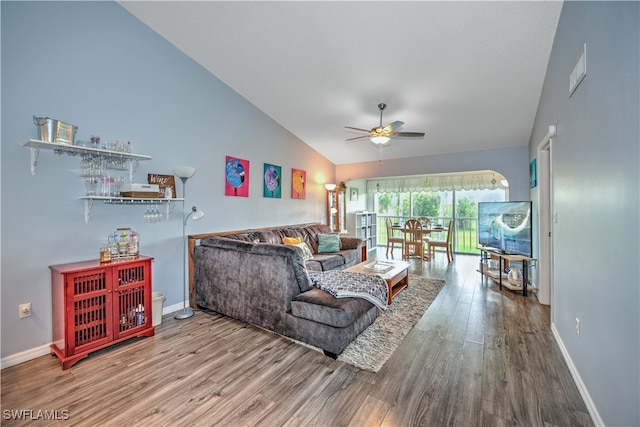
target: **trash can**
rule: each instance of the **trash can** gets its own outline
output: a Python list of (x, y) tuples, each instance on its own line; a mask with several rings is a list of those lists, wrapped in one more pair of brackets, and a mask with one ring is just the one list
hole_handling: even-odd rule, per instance
[(152, 325), (157, 326), (162, 323), (162, 319), (163, 303), (165, 299), (164, 293), (160, 292), (152, 292), (153, 313), (152, 318)]

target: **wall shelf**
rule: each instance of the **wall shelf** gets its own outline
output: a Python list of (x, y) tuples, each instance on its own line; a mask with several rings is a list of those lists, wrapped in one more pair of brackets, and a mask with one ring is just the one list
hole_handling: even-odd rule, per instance
[[(37, 166), (40, 150), (49, 150), (59, 155), (84, 156), (94, 156), (102, 160), (113, 160), (111, 159), (124, 160), (127, 162), (127, 168), (122, 170), (128, 170), (130, 182), (133, 182), (133, 175), (139, 165), (139, 161), (151, 160), (150, 156), (125, 152), (108, 150), (104, 149), (48, 142), (34, 139), (29, 139), (23, 146), (30, 149), (30, 156), (31, 174), (36, 175)], [(101, 201), (106, 204), (123, 205), (166, 205), (166, 218), (169, 219), (173, 210), (173, 202), (184, 202), (184, 198), (173, 198), (169, 199), (157, 198), (149, 198), (110, 196), (84, 196), (79, 199), (83, 201), (84, 207), (84, 222), (88, 224), (94, 201)]]
[(85, 223), (88, 223), (93, 206), (93, 201), (101, 201), (106, 204), (123, 205), (159, 205), (166, 204), (166, 218), (169, 219), (173, 211), (173, 202), (184, 202), (184, 198), (173, 198), (169, 199), (157, 198), (135, 198), (127, 197), (105, 196), (84, 196), (79, 198), (84, 201), (84, 211)]
[(32, 176), (36, 174), (37, 166), (39, 155), (41, 149), (50, 150), (59, 155), (63, 154), (76, 156), (79, 155), (94, 155), (103, 159), (122, 159), (127, 160), (128, 164), (129, 175), (130, 181), (133, 181), (133, 175), (138, 166), (139, 161), (151, 160), (150, 156), (131, 153), (107, 150), (95, 148), (80, 146), (55, 143), (31, 139), (24, 144), (24, 147), (29, 148), (31, 153), (30, 159), (31, 171)]

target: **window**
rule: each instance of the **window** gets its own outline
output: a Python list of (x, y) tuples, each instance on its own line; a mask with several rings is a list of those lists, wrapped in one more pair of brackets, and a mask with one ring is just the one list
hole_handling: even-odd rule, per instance
[(374, 209), (379, 219), (379, 245), (386, 245), (386, 240), (384, 222), (387, 217), (391, 217), (394, 223), (402, 223), (411, 218), (425, 216), (431, 219), (432, 224), (440, 224), (445, 227), (452, 218), (455, 224), (454, 247), (454, 252), (477, 254), (478, 237), (477, 232), (477, 203), (483, 201), (505, 201), (507, 193), (506, 188), (496, 188), (494, 189), (461, 190), (427, 191), (395, 192), (385, 192), (373, 193), (374, 198)]

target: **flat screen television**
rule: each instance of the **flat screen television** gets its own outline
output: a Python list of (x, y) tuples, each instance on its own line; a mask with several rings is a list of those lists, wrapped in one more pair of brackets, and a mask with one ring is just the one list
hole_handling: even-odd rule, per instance
[(511, 201), (507, 202), (478, 202), (478, 234), (480, 246), (491, 248), (501, 253), (522, 255), (532, 257), (532, 217), (531, 213), (532, 205), (531, 201)]

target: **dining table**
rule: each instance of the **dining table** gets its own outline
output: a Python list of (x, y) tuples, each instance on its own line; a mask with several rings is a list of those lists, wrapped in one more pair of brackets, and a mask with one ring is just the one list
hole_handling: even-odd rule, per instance
[[(429, 260), (429, 251), (425, 251), (423, 245), (428, 244), (424, 242), (421, 243), (420, 247), (416, 248), (413, 250), (407, 250), (407, 239), (405, 234), (415, 232), (415, 229), (407, 228), (402, 224), (396, 223), (391, 226), (392, 231), (399, 231), (403, 233), (403, 237), (405, 237), (405, 243), (403, 243), (403, 254), (408, 253), (414, 254), (411, 256), (417, 256), (416, 254), (420, 253), (423, 260)], [(420, 232), (424, 235), (429, 235), (433, 233), (438, 233), (446, 231), (447, 229), (441, 226), (436, 225), (432, 227), (423, 225)]]
[[(424, 234), (428, 234), (447, 231), (447, 229), (441, 226), (439, 227), (435, 226), (433, 227), (422, 227), (422, 231)], [(393, 224), (391, 228), (395, 231), (395, 230), (403, 232), (407, 231), (407, 230), (404, 225), (397, 224)]]

